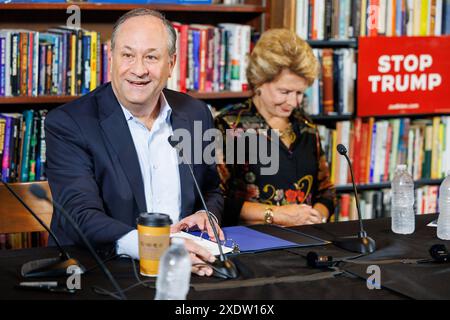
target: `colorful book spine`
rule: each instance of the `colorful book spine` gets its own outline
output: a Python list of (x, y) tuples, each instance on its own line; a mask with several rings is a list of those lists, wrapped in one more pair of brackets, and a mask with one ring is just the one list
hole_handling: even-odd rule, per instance
[(83, 41), (82, 46), (83, 53), (82, 60), (82, 65), (84, 69), (84, 71), (82, 79), (82, 89), (81, 94), (85, 94), (89, 92), (91, 87), (90, 85), (91, 79), (91, 65), (90, 67), (91, 59), (91, 39), (90, 32), (85, 32), (83, 33), (82, 40)]
[(5, 96), (6, 86), (6, 54), (7, 56), (6, 47), (6, 38), (0, 34), (0, 96)]
[(439, 166), (438, 162), (441, 157), (441, 152), (439, 136), (440, 136), (440, 117), (433, 117), (432, 128), (432, 146), (431, 173), (431, 177), (432, 179), (436, 179), (440, 178), (441, 175), (439, 170)]
[(17, 182), (17, 174), (18, 170), (17, 168), (19, 164), (20, 160), (18, 157), (17, 149), (19, 144), (20, 116), (19, 118), (16, 114), (11, 115), (12, 119), (11, 126), (10, 149), (10, 159), (9, 182)]
[(333, 88), (334, 84), (333, 77), (333, 49), (324, 49), (322, 56), (322, 68), (323, 90), (323, 100), (324, 114), (330, 114), (334, 112), (334, 95)]
[(362, 140), (361, 149), (360, 159), (359, 162), (360, 172), (357, 183), (366, 183), (367, 181), (367, 164), (368, 152), (369, 128), (369, 124), (367, 123), (363, 123), (362, 125), (362, 129), (361, 142)]
[(19, 49), (20, 51), (20, 69), (19, 80), (20, 78), (19, 87), (19, 94), (22, 95), (27, 95), (28, 73), (29, 73), (28, 66), (28, 59), (29, 55), (28, 53), (28, 49), (29, 43), (28, 45), (29, 36), (27, 32), (21, 32), (20, 35)]
[(50, 95), (52, 92), (53, 83), (52, 85), (53, 72), (53, 65), (54, 45), (49, 43), (46, 46), (46, 53), (45, 82), (45, 94)]
[(206, 30), (207, 39), (206, 44), (207, 51), (206, 52), (206, 69), (205, 90), (207, 92), (212, 92), (214, 87), (214, 57), (215, 53), (214, 40), (214, 29), (215, 28), (211, 27)]
[(45, 134), (45, 130), (44, 125), (47, 112), (46, 110), (40, 110), (39, 113), (40, 118), (39, 143), (36, 164), (36, 180), (41, 181), (45, 179), (45, 167), (44, 165), (46, 161), (46, 149)]
[(27, 60), (27, 73), (28, 71), (26, 82), (26, 95), (31, 96), (32, 96), (33, 86), (33, 75), (34, 69), (33, 65), (34, 49), (34, 35), (31, 31), (28, 35)]
[(199, 60), (199, 91), (203, 91), (202, 92), (206, 90), (206, 80), (207, 74), (206, 67), (207, 63), (208, 43), (207, 45), (208, 39), (208, 31), (204, 29), (200, 29), (202, 30), (199, 30), (200, 34), (200, 38), (199, 51), (200, 49)]
[(419, 30), (420, 28), (419, 34), (420, 36), (424, 36), (428, 35), (429, 29), (429, 25), (430, 17), (429, 13), (430, 5), (429, 0), (424, 0), (426, 1), (421, 1), (420, 21), (420, 23)]
[(395, 31), (395, 35), (397, 36), (401, 36), (402, 34), (402, 27), (403, 19), (402, 10), (403, 2), (407, 0), (396, 0), (395, 3), (395, 26), (394, 24)]
[(432, 125), (430, 124), (426, 126), (425, 131), (425, 141), (424, 158), (422, 170), (422, 177), (425, 178), (431, 178), (431, 173), (432, 153), (432, 149), (433, 143), (432, 139), (433, 133)]
[(438, 161), (437, 166), (436, 175), (437, 179), (441, 178), (446, 176), (444, 172), (442, 171), (443, 165), (443, 159), (444, 155), (443, 151), (445, 150), (445, 144), (448, 143), (444, 140), (445, 136), (445, 126), (442, 122), (441, 124), (440, 122), (439, 127), (438, 149), (439, 155), (437, 161)]
[(36, 180), (36, 158), (37, 154), (38, 138), (37, 134), (38, 126), (38, 113), (36, 112), (32, 112), (34, 113), (33, 118), (33, 122), (32, 126), (30, 139), (29, 158), (29, 165), (28, 182), (32, 182)]
[(33, 122), (33, 110), (25, 110), (24, 113), (25, 128), (23, 148), (22, 151), (22, 157), (21, 176), (20, 178), (21, 182), (28, 182), (29, 176), (30, 144), (31, 146), (31, 133)]
[(37, 96), (38, 94), (39, 69), (39, 32), (33, 32), (33, 47), (32, 54), (33, 52), (32, 69), (32, 93), (31, 91), (32, 96)]
[(70, 78), (70, 95), (74, 96), (75, 95), (77, 94), (77, 62), (76, 64), (77, 58), (77, 38), (76, 34), (72, 33), (70, 37), (71, 42), (70, 61), (70, 71), (71, 69)]
[(38, 91), (38, 95), (44, 95), (46, 91), (45, 92), (46, 66), (45, 62), (46, 60), (46, 44), (39, 43), (39, 61), (42, 61), (39, 65), (39, 74)]
[[(332, 158), (333, 160), (336, 159), (337, 154), (336, 150), (337, 144), (337, 131), (333, 131), (332, 136)], [(335, 184), (336, 182), (336, 169), (337, 171), (336, 161), (332, 161), (331, 167), (330, 178), (331, 182)]]
[(4, 148), (5, 134), (5, 130), (6, 122), (5, 118), (1, 117), (0, 118), (0, 173), (1, 171), (2, 163)]
[(383, 174), (382, 181), (389, 181), (390, 165), (392, 145), (392, 141), (393, 131), (391, 123), (387, 123), (387, 135), (386, 146), (384, 164), (384, 170)]
[(194, 90), (194, 71), (195, 73), (194, 66), (194, 42), (193, 37), (194, 39), (193, 31), (192, 29), (188, 29), (188, 41), (187, 62), (187, 73), (186, 86), (187, 90)]
[(443, 20), (442, 18), (443, 23), (442, 30), (442, 34), (450, 35), (450, 1), (446, 0), (445, 1), (443, 8)]
[(92, 91), (97, 87), (97, 33), (93, 31), (89, 33), (90, 39), (90, 79), (89, 90)]
[(2, 180), (5, 182), (9, 182), (10, 159), (10, 146), (12, 126), (11, 127), (12, 122), (12, 118), (6, 115), (2, 115), (2, 117), (6, 120), (5, 124), (4, 145), (3, 151), (2, 166)]
[(360, 36), (366, 36), (367, 34), (367, 5), (369, 0), (361, 0), (361, 19), (360, 26), (361, 24), (360, 31)]

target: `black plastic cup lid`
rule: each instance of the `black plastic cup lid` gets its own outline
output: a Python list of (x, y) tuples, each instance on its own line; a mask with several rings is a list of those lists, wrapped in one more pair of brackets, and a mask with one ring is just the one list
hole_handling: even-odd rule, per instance
[(138, 219), (137, 220), (137, 224), (145, 226), (156, 227), (164, 227), (169, 226), (172, 224), (172, 220), (170, 219), (169, 215), (160, 213), (141, 213)]

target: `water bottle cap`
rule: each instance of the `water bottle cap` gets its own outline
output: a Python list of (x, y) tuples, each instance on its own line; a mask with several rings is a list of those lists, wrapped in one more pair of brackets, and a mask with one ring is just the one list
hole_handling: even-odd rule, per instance
[(405, 164), (400, 164), (398, 165), (397, 166), (397, 170), (406, 170), (407, 169), (407, 165)]
[(172, 244), (183, 245), (185, 244), (185, 239), (178, 237), (174, 236), (176, 237), (172, 237), (171, 240), (171, 242)]

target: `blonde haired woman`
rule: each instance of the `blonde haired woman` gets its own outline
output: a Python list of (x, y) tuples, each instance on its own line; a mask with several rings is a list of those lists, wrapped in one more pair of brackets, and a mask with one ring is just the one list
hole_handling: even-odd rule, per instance
[[(275, 175), (261, 175), (261, 168), (265, 166), (261, 163), (229, 164), (218, 165), (225, 198), (225, 224), (230, 225), (239, 224), (272, 223), (285, 226), (324, 223), (334, 211), (335, 203), (335, 194), (334, 187), (329, 179), (329, 170), (321, 146), (317, 129), (306, 117), (300, 107), (305, 91), (317, 77), (319, 66), (310, 46), (293, 32), (285, 29), (271, 29), (262, 34), (251, 55), (247, 72), (248, 81), (255, 95), (245, 103), (229, 108), (216, 117), (216, 126), (221, 129), (225, 142), (226, 134), (236, 136), (236, 132), (252, 129), (276, 129), (278, 134), (279, 170)], [(272, 139), (269, 133), (269, 143), (276, 143), (277, 139)]]

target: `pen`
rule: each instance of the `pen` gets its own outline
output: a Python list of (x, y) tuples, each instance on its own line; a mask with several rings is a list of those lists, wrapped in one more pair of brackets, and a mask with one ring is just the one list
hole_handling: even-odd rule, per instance
[(57, 282), (56, 281), (54, 282), (23, 282), (19, 283), (16, 287), (23, 290), (29, 290), (44, 291), (58, 293), (76, 293), (76, 290), (72, 289), (69, 289), (65, 287), (58, 286)]
[(44, 288), (53, 288), (58, 286), (58, 285), (57, 281), (45, 281), (41, 282), (21, 282), (20, 281), (19, 286), (24, 287)]

